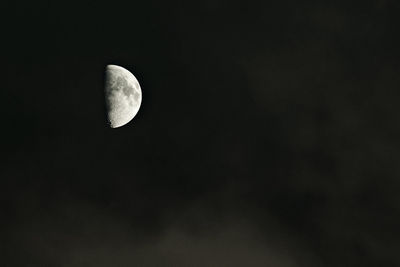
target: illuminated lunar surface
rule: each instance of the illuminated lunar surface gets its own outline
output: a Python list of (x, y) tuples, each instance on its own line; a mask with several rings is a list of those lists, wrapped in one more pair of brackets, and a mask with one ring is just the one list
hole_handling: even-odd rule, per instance
[(119, 66), (113, 65), (107, 65), (105, 75), (105, 95), (107, 114), (108, 121), (111, 128), (121, 127), (131, 121), (137, 113), (140, 107), (142, 99), (142, 92), (139, 83), (134, 75), (127, 70)]

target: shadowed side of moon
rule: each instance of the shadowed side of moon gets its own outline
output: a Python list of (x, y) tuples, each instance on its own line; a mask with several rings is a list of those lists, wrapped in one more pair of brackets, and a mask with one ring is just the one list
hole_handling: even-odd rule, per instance
[(115, 128), (123, 126), (133, 119), (137, 113), (140, 107), (142, 99), (142, 92), (139, 83), (134, 75), (127, 70), (119, 66), (113, 65), (109, 65), (106, 67), (105, 80), (105, 95), (107, 114), (108, 121), (111, 128)]

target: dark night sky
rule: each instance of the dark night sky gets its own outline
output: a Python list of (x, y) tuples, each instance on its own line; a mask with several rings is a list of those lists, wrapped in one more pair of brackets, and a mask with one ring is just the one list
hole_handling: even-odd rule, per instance
[[(29, 267), (210, 266), (338, 267), (351, 266), (400, 266), (400, 119), (400, 41), (398, 37), (400, 4), (391, 0), (314, 2), (284, 1), (152, 1), (74, 3), (70, 2), (7, 1), (1, 9), (2, 81), (0, 93), (2, 104), (1, 150), (3, 158), (0, 170), (0, 265)], [(121, 65), (134, 73), (142, 87), (144, 103), (132, 122), (119, 129), (107, 128), (103, 90), (104, 69), (107, 64)]]

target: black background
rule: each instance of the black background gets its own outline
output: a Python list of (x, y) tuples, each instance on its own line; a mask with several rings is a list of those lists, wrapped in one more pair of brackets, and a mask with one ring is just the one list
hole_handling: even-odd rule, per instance
[[(3, 2), (1, 21), (1, 121), (1, 198), (0, 265), (7, 266), (388, 266), (399, 266), (400, 185), (399, 64), (400, 58), (397, 21), (400, 5), (391, 0), (330, 2), (268, 1), (205, 1), (57, 2)], [(126, 126), (116, 129), (107, 128), (103, 90), (104, 69), (107, 64), (121, 65), (131, 71), (139, 80), (143, 93), (143, 103), (136, 117)]]

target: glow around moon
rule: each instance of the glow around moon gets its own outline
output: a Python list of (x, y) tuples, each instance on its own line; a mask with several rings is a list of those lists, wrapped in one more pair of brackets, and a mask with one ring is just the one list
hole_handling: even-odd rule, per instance
[(107, 65), (105, 76), (105, 97), (108, 121), (111, 128), (116, 128), (125, 125), (135, 117), (140, 107), (142, 99), (142, 92), (139, 83), (134, 75), (126, 69), (116, 65)]

